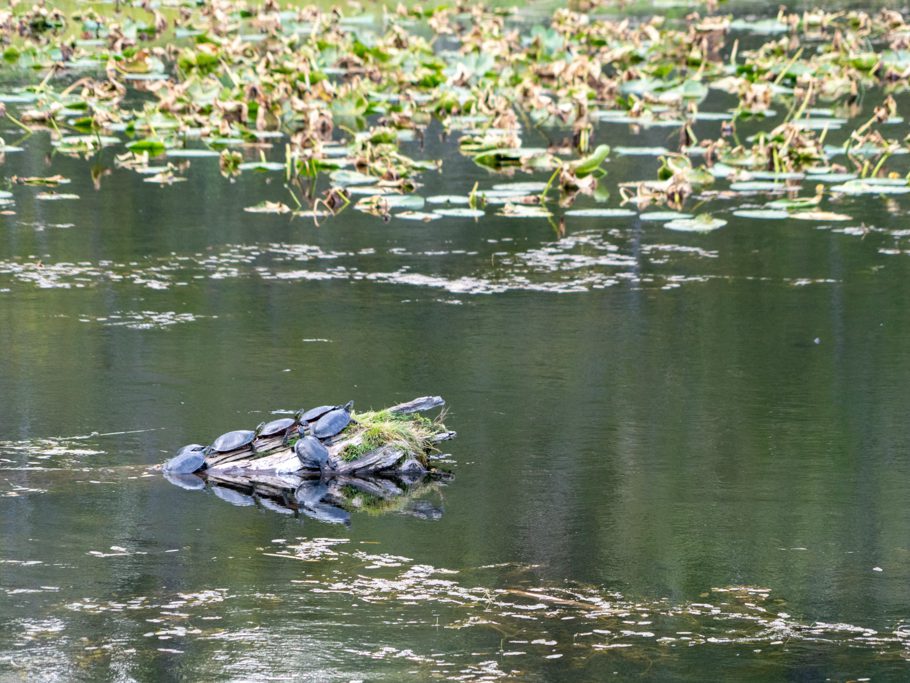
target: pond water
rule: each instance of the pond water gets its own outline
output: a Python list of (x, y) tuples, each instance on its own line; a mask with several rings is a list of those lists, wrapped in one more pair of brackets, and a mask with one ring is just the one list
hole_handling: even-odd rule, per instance
[[(825, 207), (848, 220), (761, 220), (732, 212), (764, 204), (769, 195), (707, 197), (699, 208), (728, 223), (710, 234), (675, 231), (639, 216), (565, 216), (564, 229), (544, 219), (501, 217), (490, 207), (482, 219), (382, 220), (350, 209), (322, 222), (243, 211), (264, 200), (289, 201), (280, 173), (223, 178), (216, 158), (192, 159), (186, 182), (162, 187), (114, 164), (115, 147), (86, 160), (54, 154), (48, 134), (38, 132), (2, 161), (3, 177), (61, 175), (73, 181), (57, 190), (79, 197), (48, 202), (37, 197), (48, 188), (14, 185), (12, 211), (0, 219), (0, 679), (36, 679), (588, 680), (623, 679), (906, 680), (910, 653), (910, 452), (909, 235), (903, 198), (846, 195)], [(453, 481), (427, 494), (432, 516), (419, 506), (385, 514), (354, 513), (348, 528), (257, 507), (232, 506), (210, 493), (175, 488), (152, 469), (180, 447), (302, 407), (354, 399), (358, 408), (378, 408), (426, 394), (446, 397)], [(505, 181), (460, 156), (432, 125), (421, 154), (443, 160), (443, 171), (423, 174), (421, 196), (459, 194)], [(603, 121), (592, 136), (615, 147), (673, 147), (675, 131)], [(619, 208), (617, 182), (655, 177), (655, 156), (614, 153), (607, 164), (611, 208)], [(726, 95), (712, 92), (703, 110), (728, 108)], [(863, 121), (880, 100), (863, 103)], [(545, 182), (547, 173), (512, 178)]]

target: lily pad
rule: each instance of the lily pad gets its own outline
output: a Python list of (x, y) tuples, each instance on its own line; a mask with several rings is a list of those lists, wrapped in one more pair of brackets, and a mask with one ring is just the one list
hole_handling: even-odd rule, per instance
[(851, 216), (845, 214), (828, 211), (818, 210), (810, 210), (808, 211), (803, 211), (790, 214), (791, 218), (802, 220), (823, 221), (830, 221), (835, 222), (851, 220)]
[(146, 138), (127, 143), (127, 148), (135, 152), (148, 152), (150, 155), (155, 156), (165, 153), (167, 149), (167, 145), (163, 140), (156, 138)]
[(734, 182), (730, 184), (730, 189), (734, 191), (743, 193), (756, 192), (778, 192), (785, 191), (792, 188), (784, 184), (778, 183), (771, 181), (742, 181), (740, 182)]
[(614, 149), (616, 153), (622, 156), (659, 156), (671, 153), (664, 147), (637, 147), (619, 146)]
[(553, 214), (545, 207), (539, 205), (517, 204), (508, 203), (495, 215), (505, 217), (532, 218), (549, 218)]
[(836, 173), (835, 172), (820, 174), (812, 173), (806, 176), (806, 180), (809, 181), (825, 183), (844, 183), (857, 178), (858, 177), (856, 173), (843, 172), (844, 173)]
[(789, 210), (794, 210), (809, 209), (818, 205), (819, 197), (799, 197), (792, 199), (783, 198), (771, 201), (766, 204), (766, 208), (772, 209)]
[(691, 232), (698, 232), (702, 233), (714, 231), (726, 225), (727, 221), (715, 218), (707, 214), (702, 214), (690, 219), (677, 219), (664, 224), (665, 228), (676, 231)]
[(261, 172), (274, 171), (284, 171), (286, 167), (284, 163), (259, 161), (257, 162), (245, 162), (238, 165), (237, 168), (242, 171), (248, 171), (248, 170)]
[(393, 214), (396, 218), (413, 221), (428, 222), (440, 219), (442, 216), (435, 212), (411, 211), (404, 211), (404, 212)]
[(41, 192), (35, 195), (35, 199), (46, 201), (75, 200), (80, 199), (79, 195), (71, 193)]
[(462, 205), (466, 205), (470, 203), (470, 199), (468, 196), (454, 195), (434, 195), (426, 198), (426, 201), (431, 204), (441, 204)]
[(521, 194), (530, 193), (538, 193), (546, 189), (547, 183), (535, 181), (522, 181), (524, 182), (502, 183), (494, 184), (491, 190), (498, 191), (513, 192)]
[(629, 209), (615, 208), (590, 208), (588, 209), (576, 209), (565, 211), (565, 216), (581, 217), (616, 218), (625, 217), (633, 217), (637, 213)]
[(837, 193), (851, 195), (876, 194), (882, 195), (889, 194), (905, 194), (910, 193), (910, 188), (904, 180), (899, 180), (895, 182), (886, 181), (886, 179), (855, 179), (839, 185), (832, 186), (831, 191)]
[(220, 153), (214, 150), (203, 148), (173, 148), (166, 151), (166, 156), (173, 158), (220, 158)]
[(790, 215), (787, 211), (771, 209), (741, 209), (733, 212), (733, 215), (741, 218), (745, 218), (765, 220), (780, 220), (788, 218)]
[(244, 212), (254, 213), (277, 214), (282, 214), (291, 212), (291, 209), (286, 204), (279, 202), (265, 201), (256, 205), (244, 208)]
[(466, 208), (444, 208), (434, 209), (434, 212), (440, 216), (454, 218), (479, 218), (485, 215), (485, 211), (464, 207)]
[(653, 211), (639, 214), (639, 220), (646, 222), (664, 222), (679, 219), (690, 219), (694, 216), (692, 214), (674, 211)]
[(355, 171), (345, 169), (341, 169), (332, 172), (329, 176), (333, 184), (342, 186), (357, 185), (368, 185), (377, 183), (380, 178)]
[(354, 208), (364, 211), (372, 211), (376, 209), (398, 209), (419, 210), (423, 208), (425, 204), (424, 197), (416, 195), (385, 194), (387, 195), (377, 195), (364, 197), (358, 201)]

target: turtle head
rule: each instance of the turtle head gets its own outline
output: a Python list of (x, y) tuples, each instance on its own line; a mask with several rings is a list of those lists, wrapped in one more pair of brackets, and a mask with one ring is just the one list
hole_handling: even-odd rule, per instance
[(343, 409), (347, 412), (351, 412), (353, 408), (354, 404), (354, 400), (352, 400), (343, 405)]
[(305, 409), (299, 409), (294, 415), (295, 422), (300, 423), (302, 417), (305, 412)]
[(258, 437), (266, 423), (264, 422), (260, 422), (257, 426), (254, 431), (256, 437)]

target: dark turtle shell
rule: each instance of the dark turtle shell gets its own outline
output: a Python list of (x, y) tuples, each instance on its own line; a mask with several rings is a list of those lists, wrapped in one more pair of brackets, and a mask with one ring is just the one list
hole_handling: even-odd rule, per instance
[(321, 417), (316, 423), (312, 425), (312, 432), (314, 436), (320, 439), (324, 439), (332, 437), (338, 434), (346, 428), (352, 420), (350, 411), (353, 406), (353, 400), (343, 406), (332, 410)]
[(312, 436), (303, 436), (295, 445), (294, 450), (303, 467), (309, 469), (322, 469), (328, 461), (329, 457), (329, 453), (326, 447), (316, 438)]
[(330, 411), (337, 408), (339, 406), (328, 405), (320, 406), (309, 410), (303, 413), (300, 418), (301, 423), (313, 423)]
[(190, 444), (180, 449), (177, 454), (164, 465), (164, 471), (175, 474), (190, 474), (206, 468), (205, 457), (205, 447), (198, 444)]
[(270, 438), (285, 434), (297, 424), (296, 418), (280, 418), (264, 424), (258, 429), (258, 438)]
[(220, 436), (212, 443), (211, 448), (214, 452), (221, 453), (225, 453), (243, 448), (250, 445), (256, 437), (256, 432), (248, 430), (236, 430), (224, 434)]

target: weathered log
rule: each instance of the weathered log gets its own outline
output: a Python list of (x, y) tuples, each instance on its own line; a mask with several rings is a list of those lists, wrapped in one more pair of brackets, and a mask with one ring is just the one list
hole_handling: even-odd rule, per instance
[(341, 475), (352, 473), (368, 474), (392, 468), (408, 454), (391, 445), (386, 445), (378, 448), (352, 461), (339, 461), (334, 467), (334, 471)]
[[(293, 448), (288, 444), (285, 436), (256, 441), (256, 452), (249, 448), (225, 454), (211, 454), (206, 460), (208, 474), (214, 478), (229, 480), (261, 480), (264, 486), (281, 486), (280, 482), (272, 481), (268, 477), (306, 476), (312, 474), (319, 476), (318, 472), (311, 473), (303, 468)], [(333, 442), (327, 442), (330, 454), (328, 470), (339, 475), (350, 475), (365, 476), (382, 473), (386, 476), (405, 476), (406, 484), (428, 472), (422, 463), (426, 461), (427, 453), (409, 453), (391, 444), (382, 446), (351, 461), (342, 460), (340, 456), (348, 447), (361, 445), (363, 434), (346, 435), (342, 434)], [(401, 416), (434, 409), (446, 404), (440, 396), (425, 396), (390, 407), (388, 411)], [(431, 443), (439, 443), (456, 437), (455, 431), (445, 431), (432, 436)], [(400, 466), (406, 463), (407, 467), (403, 471)]]
[(401, 415), (427, 411), (445, 405), (445, 401), (439, 396), (426, 396), (414, 399), (410, 401), (393, 406), (387, 410), (393, 414), (401, 414)]

